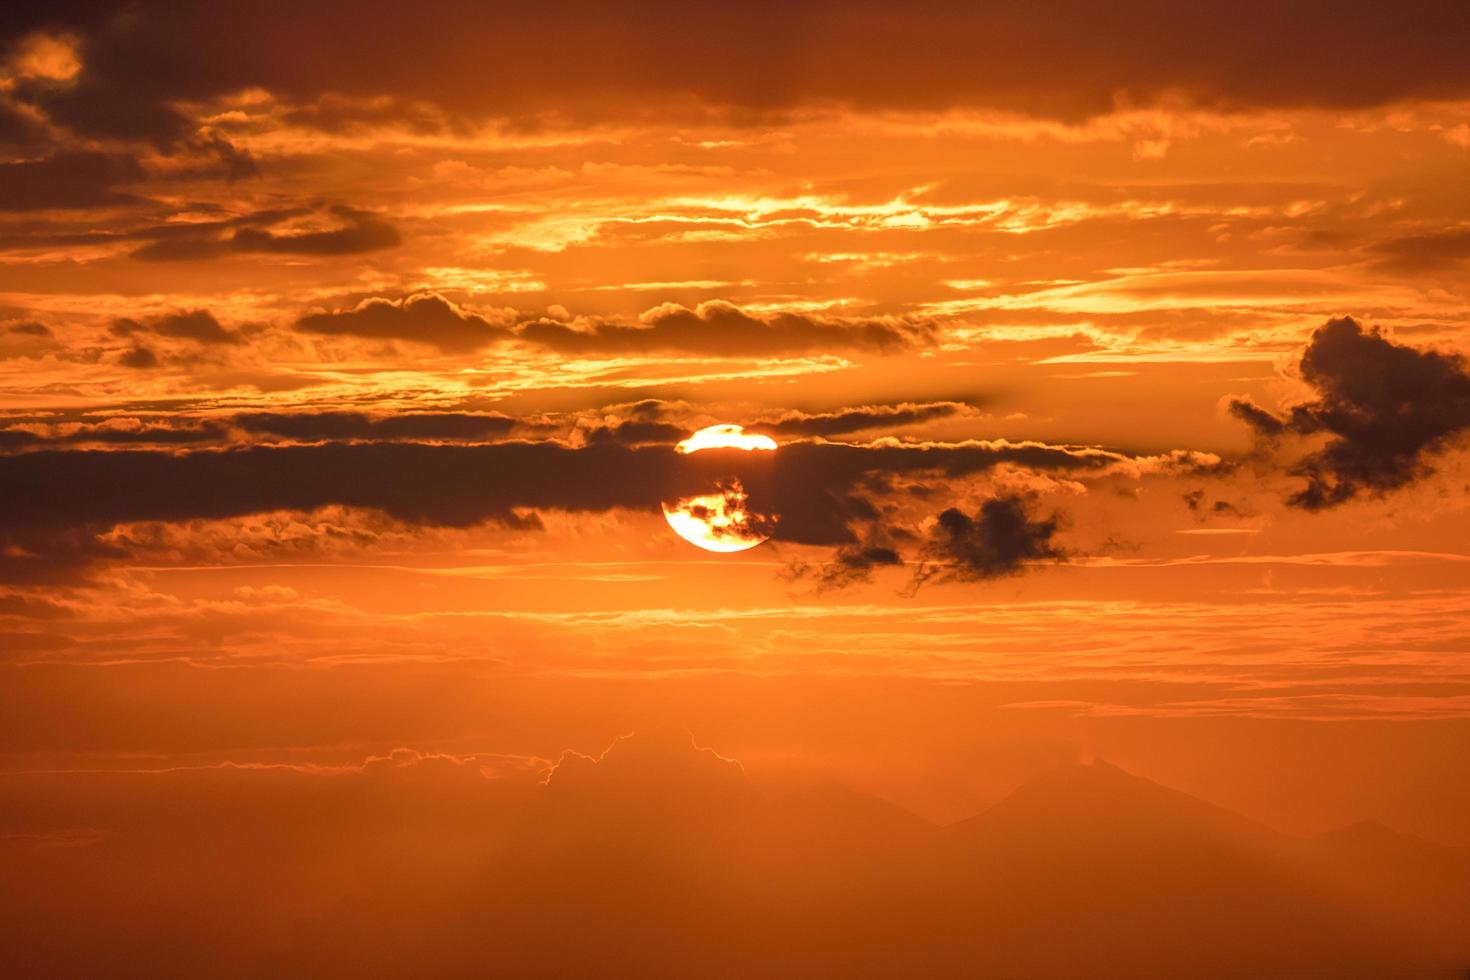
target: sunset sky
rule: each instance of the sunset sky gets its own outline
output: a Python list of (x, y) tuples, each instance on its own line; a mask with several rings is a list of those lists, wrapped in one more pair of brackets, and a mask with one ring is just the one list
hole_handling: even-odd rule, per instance
[[(0, 14), (0, 794), (13, 801), (0, 846), (87, 848), (117, 832), (101, 811), (60, 803), (209, 777), (207, 798), (252, 800), (266, 778), (337, 779), (394, 758), (471, 764), (488, 780), (538, 777), (569, 750), (594, 758), (631, 731), (687, 729), (769, 795), (812, 781), (840, 783), (942, 825), (973, 816), (1040, 772), (1093, 758), (1302, 835), (1369, 819), (1446, 845), (1470, 845), (1470, 461), (1463, 448), (1470, 417), (1470, 9), (1458, 3), (850, 3), (412, 4), (331, 0), (285, 15), (271, 4), (17, 3)], [(735, 554), (701, 551), (671, 531), (660, 502), (713, 488), (708, 471), (760, 456), (771, 540)], [(674, 444), (715, 423), (772, 437), (775, 452), (715, 448), (695, 471)]]

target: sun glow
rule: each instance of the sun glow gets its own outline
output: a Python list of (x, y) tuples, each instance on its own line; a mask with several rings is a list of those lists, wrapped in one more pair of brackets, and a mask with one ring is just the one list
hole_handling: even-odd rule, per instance
[(742, 426), (733, 424), (720, 424), (703, 428), (677, 444), (676, 451), (685, 454), (712, 448), (736, 448), (744, 450), (776, 450), (777, 444), (771, 437), (758, 434), (746, 434)]
[[(769, 538), (775, 516), (759, 513), (751, 507), (750, 495), (740, 478), (733, 477), (716, 482), (714, 492), (665, 501), (662, 507), (665, 518), (672, 529), (688, 542), (711, 552), (734, 553), (754, 548)], [(768, 436), (746, 433), (740, 425), (720, 424), (699, 430), (676, 446), (677, 452), (688, 455), (705, 449), (732, 448), (748, 451), (774, 451), (778, 444)]]

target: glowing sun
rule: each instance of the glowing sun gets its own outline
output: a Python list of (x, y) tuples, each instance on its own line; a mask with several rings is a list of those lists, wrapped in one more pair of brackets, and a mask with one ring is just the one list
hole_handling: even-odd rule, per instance
[[(679, 498), (662, 503), (663, 514), (673, 530), (688, 542), (711, 552), (730, 553), (744, 551), (757, 546), (769, 538), (775, 517), (754, 508), (744, 483), (737, 474), (717, 478), (712, 492)], [(678, 453), (687, 455), (710, 449), (736, 449), (754, 452), (772, 452), (778, 444), (768, 436), (745, 433), (740, 425), (722, 424), (701, 429), (675, 446)]]

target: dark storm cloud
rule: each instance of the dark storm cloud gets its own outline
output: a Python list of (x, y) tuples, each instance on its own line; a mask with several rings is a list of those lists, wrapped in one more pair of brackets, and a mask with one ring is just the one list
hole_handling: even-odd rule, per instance
[(56, 209), (81, 209), (131, 204), (139, 201), (137, 197), (120, 189), (143, 180), (144, 172), (137, 160), (129, 156), (96, 152), (73, 152), (29, 160), (0, 163), (0, 211), (34, 211)]
[(219, 344), (236, 345), (242, 342), (240, 335), (223, 327), (208, 310), (181, 311), (143, 320), (120, 318), (112, 322), (111, 331), (116, 336), (130, 337), (140, 334), (152, 334), (163, 337), (190, 340), (207, 345)]
[(349, 310), (306, 314), (297, 321), (296, 328), (304, 332), (328, 335), (343, 335), (382, 340), (404, 340), (430, 344), (448, 352), (472, 350), (511, 337), (509, 329), (482, 316), (462, 309), (437, 294), (417, 294), (398, 301), (375, 298), (366, 300)]
[(880, 351), (896, 351), (933, 336), (931, 326), (896, 318), (819, 318), (790, 312), (760, 318), (724, 301), (711, 301), (693, 310), (671, 304), (648, 312), (637, 325), (601, 321), (575, 326), (551, 320), (538, 320), (521, 325), (517, 333), (524, 340), (564, 353), (617, 353), (636, 354), (670, 350), (721, 357), (763, 356), (800, 353), (817, 350), (862, 348)]
[(1405, 485), (1431, 472), (1426, 457), (1446, 447), (1470, 426), (1470, 376), (1462, 359), (1456, 355), (1400, 345), (1346, 317), (1330, 321), (1316, 331), (1300, 359), (1300, 377), (1318, 392), (1316, 400), (1295, 406), (1283, 418), (1240, 399), (1230, 409), (1266, 438), (1278, 438), (1288, 433), (1306, 437), (1325, 437), (1326, 442), (1291, 466), (1291, 473), (1306, 478), (1306, 487), (1289, 498), (1291, 505), (1318, 511), (1365, 494), (1381, 494)]
[[(316, 104), (325, 92), (351, 97), (394, 95), (407, 106), (426, 101), (463, 115), (518, 116), (549, 111), (580, 117), (635, 112), (661, 97), (696, 99), (750, 114), (832, 102), (885, 110), (989, 106), (1072, 120), (1111, 111), (1121, 98), (1142, 105), (1171, 97), (1213, 107), (1292, 106), (1360, 107), (1416, 97), (1455, 98), (1470, 93), (1470, 63), (1463, 57), (1470, 7), (1441, 0), (1409, 0), (1389, 7), (1367, 0), (1291, 0), (1242, 6), (1135, 0), (1110, 4), (1068, 0), (1047, 4), (805, 0), (757, 6), (654, 0), (615, 4), (576, 0), (554, 5), (472, 6), (440, 0), (405, 5), (387, 0), (327, 0), (282, 11), (276, 6), (232, 3), (9, 3), (0, 23), (0, 37), (15, 38), (39, 27), (69, 29), (82, 36), (83, 75), (74, 85), (37, 92), (34, 100), (61, 122), (91, 135), (177, 140), (183, 127), (171, 103), (261, 86), (298, 104)], [(558, 71), (546, 71), (547, 38), (555, 38)], [(494, 57), (486, 57), (486, 39), (494, 39)]]
[(776, 420), (749, 426), (749, 430), (784, 435), (828, 437), (873, 429), (914, 425), (963, 413), (969, 406), (955, 402), (938, 402), (934, 403), (867, 406), (822, 413), (788, 412)]
[(1065, 554), (1052, 543), (1058, 528), (1058, 517), (1039, 518), (1033, 514), (1027, 500), (1016, 494), (987, 499), (973, 516), (955, 508), (947, 509), (940, 514), (923, 549), (925, 564), (915, 575), (914, 588), (930, 581), (973, 581), (1018, 574), (1027, 562), (1064, 560)]

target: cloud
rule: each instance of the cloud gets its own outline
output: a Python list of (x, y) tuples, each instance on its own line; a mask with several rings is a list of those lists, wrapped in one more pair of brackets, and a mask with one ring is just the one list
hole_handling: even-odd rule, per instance
[(598, 758), (566, 751), (544, 780), (551, 800), (582, 814), (596, 813), (603, 819), (631, 809), (669, 814), (717, 812), (750, 805), (760, 800), (739, 762), (697, 745), (688, 730), (676, 728), (652, 728), (618, 738)]
[(396, 247), (403, 239), (393, 224), (371, 213), (338, 205), (326, 210), (341, 225), (327, 229), (275, 232), (268, 227), (286, 219), (301, 217), (312, 212), (302, 209), (264, 211), (223, 222), (216, 222), (185, 230), (165, 228), (154, 230), (157, 237), (134, 251), (132, 257), (147, 261), (189, 261), (209, 259), (231, 254), (261, 253), (326, 257), (354, 255)]
[(1383, 257), (1379, 265), (1389, 270), (1412, 272), (1454, 268), (1470, 256), (1470, 228), (1419, 235), (1402, 237), (1379, 244), (1372, 249)]
[(669, 303), (646, 311), (635, 324), (590, 317), (571, 323), (542, 318), (507, 325), (473, 312), (436, 293), (417, 293), (402, 299), (369, 298), (350, 310), (307, 314), (297, 321), (297, 329), (310, 333), (345, 334), (368, 338), (412, 340), (433, 344), (447, 351), (463, 351), (515, 339), (566, 355), (631, 355), (676, 352), (715, 357), (769, 357), (829, 350), (864, 349), (891, 353), (934, 338), (933, 326), (899, 317), (856, 318), (820, 317), (794, 313), (755, 316), (725, 301), (709, 301), (692, 309)]
[[(177, 141), (188, 130), (174, 105), (259, 87), (294, 105), (317, 105), (328, 93), (348, 105), (390, 95), (416, 126), (428, 102), (457, 117), (520, 118), (550, 113), (599, 118), (692, 103), (724, 108), (748, 119), (810, 105), (840, 104), (875, 110), (1000, 109), (1071, 121), (1107, 113), (1123, 98), (1137, 106), (1173, 101), (1211, 107), (1361, 107), (1417, 98), (1453, 99), (1470, 93), (1470, 75), (1459, 42), (1470, 28), (1470, 14), (1457, 4), (1407, 0), (1398, 17), (1385, 18), (1374, 3), (1264, 5), (1245, 9), (1169, 5), (1136, 0), (1099, 7), (1084, 0), (1066, 0), (1043, 8), (1009, 4), (959, 5), (804, 0), (767, 9), (756, 19), (721, 5), (695, 7), (662, 0), (615, 6), (579, 0), (551, 9), (529, 6), (468, 11), (445, 0), (402, 5), (328, 0), (292, 13), (289, 35), (305, 54), (281, 55), (281, 19), (272, 11), (209, 2), (169, 11), (114, 3), (29, 7), (0, 21), (0, 39), (18, 39), (43, 28), (80, 34), (82, 71), (70, 85), (37, 87), (29, 94), (53, 119), (90, 136)], [(541, 40), (556, 35), (563, 71), (545, 72)], [(497, 58), (487, 62), (479, 38), (497, 37)]]
[(143, 370), (158, 368), (160, 361), (153, 349), (141, 346), (136, 346), (119, 355), (119, 363), (126, 367)]
[(227, 243), (232, 251), (321, 256), (350, 255), (396, 247), (403, 240), (397, 229), (387, 222), (371, 214), (342, 206), (335, 206), (330, 212), (347, 223), (342, 227), (328, 230), (277, 234), (266, 230), (248, 227), (239, 229)]
[(818, 593), (837, 590), (871, 581), (874, 572), (879, 568), (902, 566), (905, 560), (896, 549), (885, 545), (859, 543), (840, 547), (827, 562), (817, 566), (799, 563), (789, 568), (784, 575), (794, 581), (814, 574)]
[(1460, 356), (1396, 344), (1375, 328), (1366, 329), (1349, 316), (1329, 321), (1315, 331), (1299, 361), (1300, 378), (1318, 392), (1315, 400), (1293, 406), (1285, 417), (1278, 417), (1243, 399), (1231, 403), (1231, 411), (1269, 441), (1288, 434), (1325, 440), (1319, 448), (1288, 464), (1291, 474), (1306, 478), (1306, 486), (1288, 498), (1290, 505), (1317, 511), (1338, 505), (1366, 493), (1379, 495), (1406, 485), (1432, 472), (1426, 458), (1444, 449), (1470, 426), (1470, 377)]
[(140, 321), (132, 318), (119, 318), (112, 323), (111, 330), (114, 335), (128, 337), (141, 333), (148, 333), (165, 338), (191, 340), (205, 345), (223, 344), (235, 346), (243, 342), (238, 333), (225, 329), (210, 311), (200, 309), (176, 312)]
[(896, 351), (933, 337), (932, 326), (895, 317), (856, 319), (781, 313), (766, 317), (755, 316), (726, 301), (709, 301), (691, 309), (673, 303), (647, 311), (636, 326), (599, 320), (576, 326), (545, 319), (522, 324), (517, 332), (522, 339), (566, 354), (618, 353), (637, 354), (661, 351), (675, 351), (724, 357), (753, 357), (803, 353), (815, 350), (860, 348), (881, 351)]
[(612, 443), (625, 445), (674, 444), (689, 436), (689, 428), (666, 422), (634, 420), (591, 426), (579, 430), (586, 444)]
[(956, 402), (935, 402), (931, 403), (865, 406), (823, 413), (789, 412), (772, 421), (749, 426), (750, 431), (762, 431), (780, 435), (811, 436), (829, 437), (878, 428), (894, 428), (920, 424), (937, 419), (951, 417), (966, 412), (970, 406)]
[(38, 159), (0, 163), (0, 211), (20, 212), (59, 209), (81, 209), (135, 204), (140, 198), (119, 189), (143, 180), (144, 172), (137, 160), (130, 156), (97, 152), (68, 152)]
[(365, 300), (350, 310), (306, 314), (296, 322), (296, 328), (304, 332), (327, 335), (347, 335), (380, 340), (403, 340), (429, 344), (447, 352), (469, 351), (510, 337), (508, 328), (476, 313), (468, 312), (436, 293), (418, 293), (399, 300), (373, 298)]
[(912, 588), (933, 581), (973, 581), (991, 579), (1020, 573), (1026, 563), (1036, 561), (1062, 561), (1066, 556), (1052, 541), (1060, 525), (1056, 514), (1043, 519), (1034, 516), (1026, 499), (1013, 494), (986, 500), (973, 516), (953, 507), (940, 514), (923, 549), (926, 564), (916, 572)]
[(246, 413), (234, 417), (232, 423), (250, 433), (277, 436), (307, 441), (352, 439), (369, 440), (426, 440), (437, 439), (470, 441), (494, 439), (505, 436), (515, 427), (516, 421), (508, 416), (464, 413), (417, 413), (376, 417), (357, 412), (328, 411), (313, 413)]
[(15, 321), (0, 324), (0, 359), (23, 357), (36, 357), (57, 349), (61, 346), (50, 328), (40, 322), (32, 321)]
[(533, 511), (597, 513), (618, 509), (656, 513), (661, 501), (706, 493), (717, 477), (735, 473), (750, 493), (753, 511), (780, 514), (774, 537), (791, 543), (844, 547), (860, 541), (859, 529), (880, 517), (870, 497), (884, 492), (884, 478), (925, 473), (943, 481), (981, 473), (1003, 464), (1069, 472), (1097, 472), (1129, 461), (1118, 454), (1028, 443), (876, 444), (796, 443), (769, 454), (716, 449), (685, 456), (666, 446), (629, 447), (608, 443), (574, 447), (555, 442), (505, 442), (480, 445), (447, 445), (401, 442), (331, 443), (174, 451), (159, 450), (47, 449), (0, 456), (0, 483), (7, 487), (8, 508), (0, 516), (0, 548), (27, 535), (26, 553), (42, 555), (48, 535), (101, 532), (122, 523), (234, 518), (272, 511), (306, 512), (332, 505), (373, 510), (415, 525), (464, 527), (488, 521), (519, 529), (536, 528)]

